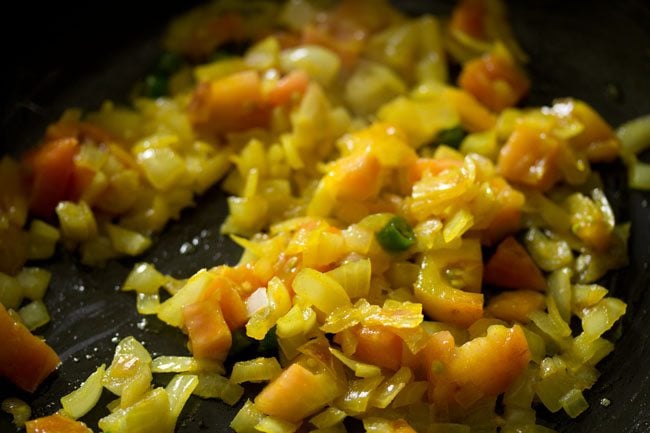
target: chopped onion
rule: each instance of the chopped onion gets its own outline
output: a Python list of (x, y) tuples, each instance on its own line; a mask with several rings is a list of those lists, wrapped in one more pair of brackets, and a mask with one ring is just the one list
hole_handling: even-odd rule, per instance
[(81, 384), (79, 388), (61, 398), (61, 403), (66, 414), (74, 419), (78, 419), (88, 413), (98, 402), (103, 389), (103, 379), (105, 372), (105, 364), (103, 364)]

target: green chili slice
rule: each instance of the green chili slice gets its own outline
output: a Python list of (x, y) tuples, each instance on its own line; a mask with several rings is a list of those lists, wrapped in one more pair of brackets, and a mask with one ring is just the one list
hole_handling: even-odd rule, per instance
[(406, 250), (415, 243), (416, 238), (412, 228), (404, 218), (397, 216), (390, 219), (387, 224), (376, 233), (377, 240), (384, 249), (391, 252), (397, 252)]

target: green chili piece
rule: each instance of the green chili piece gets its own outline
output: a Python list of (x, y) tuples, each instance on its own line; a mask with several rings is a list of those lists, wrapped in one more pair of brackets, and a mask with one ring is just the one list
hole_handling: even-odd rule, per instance
[(459, 125), (454, 127), (446, 129), (441, 130), (438, 134), (434, 142), (435, 145), (446, 145), (451, 147), (457, 149), (459, 148), (462, 142), (467, 135), (467, 133), (462, 126)]
[(397, 216), (390, 219), (387, 224), (376, 233), (377, 240), (384, 249), (390, 252), (397, 252), (406, 250), (415, 243), (416, 238), (412, 228), (404, 218)]

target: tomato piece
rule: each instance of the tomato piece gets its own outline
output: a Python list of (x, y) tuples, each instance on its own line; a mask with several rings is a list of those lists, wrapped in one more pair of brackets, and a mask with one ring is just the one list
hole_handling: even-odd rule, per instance
[(224, 318), (220, 307), (218, 298), (215, 296), (210, 296), (209, 298), (183, 307), (183, 315), (184, 323), (188, 333), (192, 352), (195, 357), (201, 359), (207, 359), (220, 362), (226, 359), (232, 343), (232, 334)]
[(527, 316), (534, 311), (543, 311), (545, 307), (545, 298), (543, 294), (537, 291), (525, 290), (517, 290), (502, 293), (490, 299), (486, 309), (490, 314), (499, 319), (512, 322), (527, 323), (531, 320)]
[(34, 392), (47, 376), (55, 370), (61, 362), (55, 351), (42, 340), (34, 335), (23, 325), (12, 318), (4, 307), (0, 304), (0, 353), (0, 376), (5, 377), (19, 387), (29, 392)]
[(79, 143), (77, 139), (68, 137), (47, 142), (42, 146), (26, 156), (25, 162), (31, 175), (31, 186), (30, 209), (37, 216), (45, 218), (51, 216), (57, 204), (66, 199), (67, 188), (71, 181), (74, 171), (74, 155), (78, 149)]
[(530, 82), (511, 57), (503, 53), (493, 52), (464, 64), (458, 82), (460, 87), (474, 96), (484, 105), (495, 112), (499, 112), (508, 107), (514, 106), (528, 91), (530, 87)]
[(485, 0), (461, 0), (453, 10), (450, 22), (450, 28), (463, 33), (476, 39), (483, 40), (487, 39), (485, 20), (487, 14), (487, 10)]
[(523, 371), (530, 360), (530, 353), (525, 335), (522, 329), (519, 325), (509, 328), (499, 325), (494, 325), (487, 329), (487, 336), (475, 338), (458, 347), (454, 356), (448, 367), (448, 377), (461, 388), (451, 397), (457, 400), (463, 388), (471, 388), (486, 396), (494, 396), (506, 391), (508, 387)]
[(484, 274), (484, 282), (492, 284), (500, 287), (514, 289), (527, 289), (541, 291), (546, 290), (546, 281), (542, 273), (524, 247), (514, 237), (509, 236), (499, 244), (494, 254), (488, 261), (485, 267)]
[(357, 345), (354, 353), (355, 357), (364, 362), (395, 371), (399, 369), (401, 365), (403, 346), (403, 342), (401, 338), (386, 328), (384, 327), (363, 327), (354, 328), (353, 332), (357, 340)]
[(409, 166), (409, 171), (408, 178), (410, 183), (412, 184), (420, 180), (427, 171), (432, 175), (436, 175), (447, 169), (454, 168), (459, 168), (463, 166), (463, 160), (448, 158), (418, 158), (415, 163)]
[(273, 106), (280, 106), (289, 103), (297, 95), (299, 96), (304, 94), (309, 84), (309, 77), (303, 70), (295, 70), (290, 73), (281, 79), (273, 89), (271, 89), (267, 95), (268, 102)]
[(506, 179), (513, 182), (523, 184), (546, 192), (561, 179), (562, 174), (558, 167), (561, 142), (545, 131), (525, 124), (516, 125), (514, 130), (499, 154), (497, 166), (499, 173)]
[(501, 177), (496, 177), (490, 181), (490, 186), (496, 194), (499, 206), (498, 210), (487, 228), (481, 232), (481, 241), (486, 245), (493, 245), (499, 241), (505, 236), (516, 232), (519, 228), (521, 220), (521, 210), (525, 202), (525, 198), (523, 194), (512, 187)]
[(74, 420), (57, 413), (46, 417), (43, 417), (32, 420), (26, 422), (26, 433), (92, 433), (92, 430), (90, 429), (82, 422)]
[(310, 415), (314, 414), (335, 398), (339, 393), (337, 385), (329, 373), (314, 374), (298, 363), (294, 363), (283, 371), (280, 375), (266, 386), (255, 398), (255, 404), (263, 413), (292, 422), (298, 422)]
[(339, 159), (335, 162), (329, 177), (326, 181), (329, 181), (335, 191), (338, 198), (361, 201), (369, 199), (377, 195), (381, 187), (381, 175), (380, 177), (381, 166), (378, 159), (373, 155), (365, 152), (347, 156)]
[(256, 127), (266, 127), (269, 120), (269, 110), (263, 96), (260, 77), (256, 71), (243, 71), (209, 83), (200, 84), (195, 92), (189, 107), (189, 118), (193, 125), (202, 132), (213, 135), (229, 132), (241, 131)]
[(96, 173), (94, 169), (80, 165), (74, 164), (71, 180), (66, 193), (66, 198), (75, 202), (80, 199), (84, 191), (91, 183)]
[(218, 301), (223, 317), (231, 331), (238, 329), (245, 325), (248, 319), (248, 315), (246, 306), (235, 286), (234, 282), (228, 278), (223, 276), (218, 276), (206, 290), (202, 299), (208, 299), (214, 296)]

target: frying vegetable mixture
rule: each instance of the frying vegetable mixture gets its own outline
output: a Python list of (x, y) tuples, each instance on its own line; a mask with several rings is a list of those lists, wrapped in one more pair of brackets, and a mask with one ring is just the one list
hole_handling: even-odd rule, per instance
[[(43, 299), (51, 274), (33, 264), (54, 254), (57, 243), (76, 253), (83, 264), (98, 266), (120, 256), (138, 256), (151, 245), (151, 237), (217, 182), (228, 194), (229, 215), (220, 228), (245, 250), (238, 264), (200, 270), (185, 280), (173, 279), (146, 263), (137, 263), (121, 288), (135, 295), (137, 312), (154, 316), (188, 335), (189, 355), (152, 357), (136, 339), (128, 336), (117, 345), (114, 359), (98, 367), (79, 388), (60, 398), (61, 409), (51, 416), (30, 420), (30, 407), (17, 399), (4, 400), (2, 408), (30, 433), (90, 432), (81, 419), (107, 391), (116, 396), (96, 428), (109, 433), (171, 433), (190, 395), (241, 406), (230, 425), (238, 433), (345, 432), (354, 417), (371, 433), (552, 432), (536, 422), (535, 406), (577, 417), (589, 407), (583, 393), (598, 380), (597, 363), (613, 350), (614, 328), (627, 306), (596, 282), (609, 271), (626, 265), (629, 225), (616, 222), (599, 177), (590, 165), (622, 158), (630, 167), (632, 187), (650, 188), (650, 169), (634, 156), (650, 143), (648, 117), (622, 127), (620, 136), (585, 102), (566, 97), (542, 108), (516, 108), (531, 86), (522, 65), (529, 59), (511, 35), (502, 4), (495, 0), (461, 0), (450, 17), (407, 17), (382, 0), (244, 2), (224, 0), (199, 7), (173, 21), (164, 38), (165, 53), (137, 89), (131, 107), (107, 102), (97, 111), (70, 110), (48, 128), (41, 144), (17, 161), (5, 156), (0, 163), (0, 375), (31, 393), (60, 362), (47, 343), (28, 332), (50, 321)], [(265, 384), (255, 398), (241, 402), (246, 382)], [(152, 384), (156, 373), (177, 373), (164, 388)], [(450, 74), (450, 64), (461, 66), (458, 76)]]

